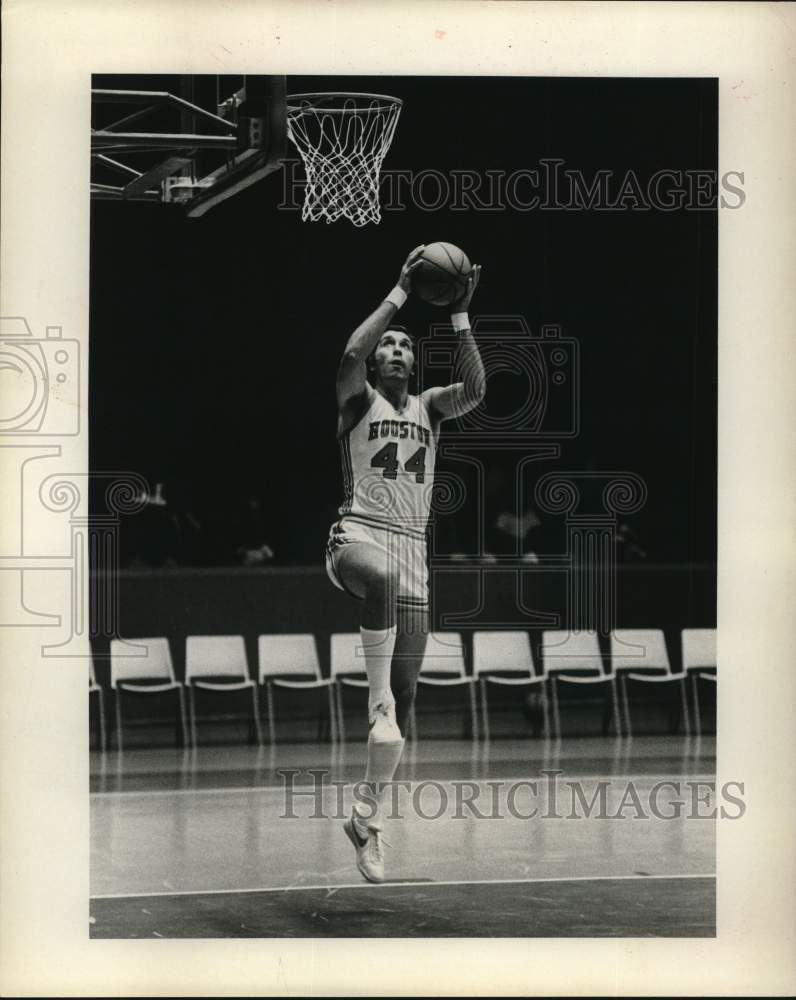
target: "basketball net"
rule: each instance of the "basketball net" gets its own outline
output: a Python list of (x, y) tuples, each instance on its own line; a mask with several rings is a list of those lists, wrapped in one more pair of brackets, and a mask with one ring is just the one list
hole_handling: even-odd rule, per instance
[(288, 135), (300, 152), (306, 170), (306, 189), (301, 220), (334, 222), (343, 216), (359, 227), (380, 221), (379, 182), (382, 163), (392, 141), (402, 104), (397, 98), (364, 94), (329, 93), (296, 95), (288, 98)]

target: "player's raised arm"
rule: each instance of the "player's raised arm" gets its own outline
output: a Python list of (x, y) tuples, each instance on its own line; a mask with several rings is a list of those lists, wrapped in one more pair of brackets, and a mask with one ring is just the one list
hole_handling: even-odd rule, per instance
[(397, 284), (381, 304), (357, 328), (349, 338), (339, 365), (337, 376), (337, 400), (341, 416), (352, 400), (362, 396), (366, 386), (366, 360), (374, 349), (395, 314), (405, 301), (411, 289), (411, 273), (419, 262), (425, 246), (421, 245), (411, 252), (404, 263)]
[(451, 319), (460, 341), (456, 361), (455, 374), (460, 380), (446, 387), (436, 387), (425, 391), (422, 395), (431, 413), (441, 420), (459, 416), (473, 409), (483, 400), (486, 390), (485, 372), (477, 345), (471, 331), (468, 310), (474, 292), (480, 279), (481, 266), (475, 265), (469, 275), (464, 293), (451, 307)]

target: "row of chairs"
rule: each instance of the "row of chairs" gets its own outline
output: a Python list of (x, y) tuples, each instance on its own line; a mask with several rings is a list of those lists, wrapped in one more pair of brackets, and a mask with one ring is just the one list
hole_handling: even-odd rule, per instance
[[(609, 685), (615, 733), (629, 735), (632, 731), (627, 685), (629, 680), (655, 684), (675, 683), (680, 686), (681, 711), (685, 733), (692, 732), (687, 685), (690, 679), (695, 732), (700, 733), (699, 680), (716, 681), (716, 634), (714, 629), (682, 629), (682, 670), (673, 672), (662, 630), (625, 629), (611, 633), (609, 665), (605, 669), (597, 635), (554, 630), (542, 632), (541, 663), (536, 663), (527, 631), (476, 631), (473, 635), (473, 674), (467, 674), (461, 634), (452, 632), (431, 632), (418, 683), (436, 688), (467, 688), (473, 736), (482, 735), (490, 738), (488, 686), (540, 687), (545, 735), (560, 736), (559, 685)], [(260, 743), (263, 739), (257, 684), (251, 676), (243, 636), (187, 636), (184, 684), (176, 678), (167, 638), (112, 640), (109, 677), (115, 695), (117, 746), (123, 748), (123, 693), (148, 694), (176, 692), (184, 744), (197, 745), (196, 691), (203, 690), (219, 694), (250, 691), (252, 719)], [(327, 693), (331, 739), (345, 739), (344, 687), (367, 688), (360, 633), (336, 633), (330, 638), (331, 677), (322, 677), (316, 640), (312, 634), (271, 634), (258, 637), (259, 686), (265, 692), (270, 740), (275, 741), (276, 721), (274, 697), (275, 689)], [(103, 688), (96, 681), (92, 664), (89, 691), (98, 697), (101, 746), (107, 746)], [(416, 734), (414, 716), (409, 731)], [(185, 698), (188, 693), (187, 722)]]

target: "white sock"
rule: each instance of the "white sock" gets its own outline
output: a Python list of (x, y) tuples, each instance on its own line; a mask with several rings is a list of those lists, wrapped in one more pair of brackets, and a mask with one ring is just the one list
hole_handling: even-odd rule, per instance
[[(370, 629), (359, 627), (365, 656), (365, 667), (369, 684), (368, 712), (379, 702), (394, 702), (390, 684), (392, 658), (397, 634), (397, 626), (384, 629)], [(365, 780), (368, 784), (369, 797), (376, 805), (376, 815), (366, 818), (367, 807), (361, 809), (354, 807), (360, 829), (368, 822), (378, 821), (383, 801), (389, 790), (387, 783), (391, 781), (397, 768), (403, 748), (404, 739), (390, 743), (380, 743), (373, 740), (371, 732), (368, 741), (368, 759)]]
[(365, 779), (368, 803), (354, 806), (355, 817), (360, 834), (365, 835), (368, 823), (381, 825), (381, 819), (386, 800), (391, 793), (392, 782), (400, 761), (404, 747), (404, 739), (390, 743), (381, 743), (368, 738), (368, 755)]
[(369, 712), (375, 703), (383, 700), (394, 701), (390, 686), (391, 663), (397, 634), (396, 625), (389, 628), (373, 630), (359, 627), (365, 656), (365, 667), (369, 685)]

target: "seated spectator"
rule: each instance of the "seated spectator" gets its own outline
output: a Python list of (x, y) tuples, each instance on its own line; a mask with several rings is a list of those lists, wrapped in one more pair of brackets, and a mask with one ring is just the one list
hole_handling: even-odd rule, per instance
[(144, 505), (142, 509), (128, 519), (127, 564), (133, 567), (172, 567), (177, 565), (178, 541), (176, 527), (170, 512), (164, 482), (158, 481), (153, 492), (146, 491), (140, 498)]
[(261, 501), (255, 497), (249, 496), (244, 500), (242, 516), (233, 524), (233, 536), (237, 543), (234, 548), (234, 557), (238, 565), (250, 567), (266, 565), (274, 560), (275, 554), (271, 545), (267, 540), (268, 533), (267, 522)]
[(620, 522), (617, 526), (616, 532), (615, 547), (617, 562), (622, 563), (641, 562), (647, 560), (647, 552), (642, 546), (636, 532), (626, 522)]

